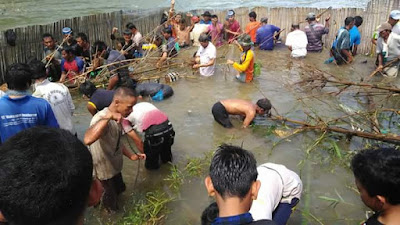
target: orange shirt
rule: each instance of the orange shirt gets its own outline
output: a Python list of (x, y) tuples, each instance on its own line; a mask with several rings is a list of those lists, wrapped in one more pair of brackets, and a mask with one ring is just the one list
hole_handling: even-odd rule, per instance
[(256, 31), (261, 27), (261, 23), (258, 21), (253, 21), (255, 22), (251, 22), (247, 24), (245, 29), (245, 33), (249, 34), (251, 38), (254, 43), (256, 42)]

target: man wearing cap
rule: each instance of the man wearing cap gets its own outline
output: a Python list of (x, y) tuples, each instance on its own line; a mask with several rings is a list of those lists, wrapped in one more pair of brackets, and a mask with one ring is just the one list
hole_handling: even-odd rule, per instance
[(207, 34), (201, 34), (199, 38), (199, 41), (201, 45), (198, 50), (196, 54), (195, 64), (193, 65), (193, 69), (201, 68), (200, 69), (200, 74), (203, 76), (211, 76), (213, 75), (215, 71), (216, 53), (216, 47), (210, 42), (209, 37)]
[(329, 33), (329, 24), (330, 16), (328, 16), (325, 20), (325, 26), (317, 22), (316, 19), (315, 13), (309, 13), (306, 19), (308, 23), (308, 24), (305, 28), (305, 32), (307, 36), (308, 42), (307, 51), (310, 52), (321, 52), (322, 50), (323, 43), (322, 42), (322, 36)]
[(346, 63), (350, 64), (353, 60), (353, 58), (351, 52), (351, 42), (349, 30), (351, 30), (354, 25), (354, 18), (352, 17), (347, 17), (345, 20), (345, 26), (341, 28), (338, 32), (336, 42), (335, 48), (332, 49), (332, 52), (337, 64), (340, 65)]
[(249, 34), (253, 42), (256, 42), (256, 34), (257, 30), (261, 27), (261, 23), (258, 21), (256, 21), (257, 14), (253, 11), (249, 13), (249, 18), (250, 22), (246, 25), (245, 32), (245, 33)]
[(236, 75), (236, 78), (240, 81), (245, 83), (249, 83), (253, 80), (254, 66), (254, 53), (251, 49), (254, 43), (251, 40), (251, 38), (247, 33), (240, 38), (237, 42), (242, 50), (243, 51), (239, 63), (235, 62), (231, 60), (227, 60), (227, 64), (233, 65), (233, 68), (237, 70), (239, 74)]
[[(388, 23), (392, 26), (392, 32), (400, 35), (400, 26), (399, 22), (400, 18), (400, 10), (394, 10), (390, 12), (390, 15), (387, 22)], [(379, 30), (380, 25), (375, 29), (377, 30), (373, 33), (372, 42), (375, 46), (377, 44), (377, 40), (379, 37), (380, 36), (379, 33), (378, 28)]]
[(62, 48), (69, 47), (67, 46), (72, 46), (77, 44), (76, 40), (74, 39), (72, 29), (69, 27), (64, 27), (62, 30), (62, 32), (64, 36), (64, 40), (65, 40), (62, 46)]
[(278, 38), (279, 38), (279, 34), (277, 35), (274, 33), (279, 32), (280, 32), (280, 28), (276, 26), (270, 24), (266, 24), (268, 23), (268, 18), (265, 17), (261, 19), (261, 27), (257, 30), (256, 35), (256, 42), (261, 50), (273, 50), (274, 46), (274, 40)]
[(391, 24), (386, 22), (380, 25), (378, 29), (379, 35), (377, 42), (376, 52), (378, 56), (378, 70), (383, 71), (383, 74), (392, 77), (396, 77), (398, 73), (399, 67), (399, 62), (395, 63), (388, 67), (384, 68), (383, 67), (386, 63), (392, 61), (400, 56), (400, 35), (393, 32)]
[(272, 106), (270, 102), (267, 98), (263, 98), (258, 100), (256, 104), (254, 104), (250, 101), (239, 99), (228, 99), (222, 100), (214, 104), (212, 108), (212, 113), (216, 122), (217, 122), (226, 128), (232, 128), (233, 126), (229, 118), (229, 115), (239, 115), (245, 117), (243, 123), (243, 128), (247, 128), (254, 119), (256, 115), (270, 114), (270, 110)]
[(212, 21), (211, 20), (211, 16), (212, 16), (210, 12), (209, 11), (206, 11), (201, 15), (203, 18), (204, 19), (200, 20), (200, 24), (202, 24), (211, 25)]
[(297, 24), (292, 24), (291, 32), (287, 35), (286, 41), (285, 45), (288, 47), (291, 52), (291, 57), (295, 58), (299, 58), (304, 57), (307, 55), (307, 50), (306, 48), (308, 43), (307, 38), (305, 32), (301, 31), (299, 25)]
[(240, 24), (239, 23), (235, 18), (235, 11), (233, 10), (229, 10), (227, 13), (226, 20), (224, 24), (224, 28), (228, 42), (228, 43), (232, 43), (241, 32)]

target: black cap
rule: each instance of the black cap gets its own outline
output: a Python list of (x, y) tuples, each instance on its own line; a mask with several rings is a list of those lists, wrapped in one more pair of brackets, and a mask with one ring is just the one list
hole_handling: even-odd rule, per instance
[(209, 11), (205, 11), (202, 15), (203, 16), (211, 17), (212, 16), (210, 12)]

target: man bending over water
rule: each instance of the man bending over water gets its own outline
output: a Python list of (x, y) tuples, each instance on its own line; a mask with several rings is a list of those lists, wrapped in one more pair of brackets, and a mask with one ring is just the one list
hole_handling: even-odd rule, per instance
[(246, 100), (238, 99), (230, 99), (222, 100), (214, 104), (212, 111), (215, 120), (220, 124), (226, 128), (230, 128), (233, 127), (228, 115), (241, 115), (245, 117), (242, 128), (247, 128), (253, 120), (257, 114), (259, 115), (270, 114), (271, 104), (267, 98), (263, 98), (258, 100), (256, 104)]

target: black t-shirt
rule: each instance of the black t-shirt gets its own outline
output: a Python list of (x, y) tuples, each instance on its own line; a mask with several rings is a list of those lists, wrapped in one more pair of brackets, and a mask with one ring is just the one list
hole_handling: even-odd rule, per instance
[(97, 89), (93, 94), (90, 99), (89, 103), (93, 104), (99, 112), (100, 111), (104, 109), (104, 108), (109, 106), (111, 103), (113, 98), (114, 92), (115, 91), (111, 90)]
[(378, 220), (379, 214), (380, 216), (380, 212), (376, 213), (372, 216), (366, 221), (361, 225), (385, 225), (381, 223)]

